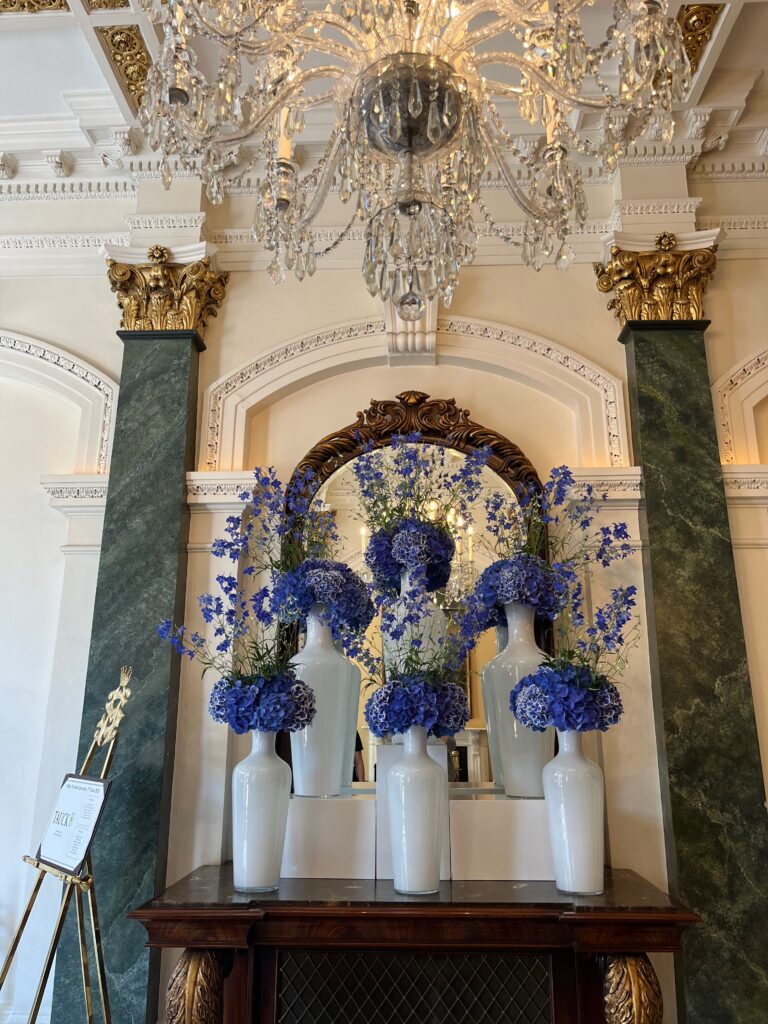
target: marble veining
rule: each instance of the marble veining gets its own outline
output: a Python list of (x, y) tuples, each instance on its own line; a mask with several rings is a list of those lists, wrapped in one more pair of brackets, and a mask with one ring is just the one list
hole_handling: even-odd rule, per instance
[[(122, 332), (125, 348), (108, 489), (78, 759), (83, 755), (122, 663), (133, 665), (132, 694), (126, 710), (111, 776), (112, 788), (92, 854), (113, 1018), (116, 1024), (143, 1024), (146, 1019), (156, 1020), (156, 994), (159, 958), (145, 949), (143, 927), (125, 914), (164, 887), (179, 678), (179, 657), (157, 639), (154, 626), (164, 618), (182, 619), (185, 586), (188, 515), (186, 503), (186, 471), (192, 469), (196, 414), (198, 353), (191, 333)], [(52, 1024), (82, 1024), (84, 1008), (73, 912), (67, 923), (56, 965)]]
[(685, 991), (689, 1024), (764, 1024), (768, 1019), (768, 948), (764, 922), (768, 896), (768, 824), (753, 706), (704, 343), (703, 324), (656, 327), (633, 323), (626, 330), (633, 440), (644, 473), (647, 609), (643, 616), (655, 636), (656, 668), (654, 686), (663, 729), (660, 763), (667, 767), (668, 856), (672, 891), (704, 920), (685, 934)]

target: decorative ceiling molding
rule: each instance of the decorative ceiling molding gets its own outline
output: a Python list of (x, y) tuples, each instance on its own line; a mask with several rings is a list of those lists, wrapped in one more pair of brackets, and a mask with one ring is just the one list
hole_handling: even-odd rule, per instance
[(694, 4), (681, 6), (676, 18), (683, 32), (683, 42), (693, 75), (697, 70), (702, 56), (707, 46), (711, 40), (714, 29), (725, 5)]
[(0, 181), (0, 202), (9, 201), (13, 202), (71, 200), (134, 200), (137, 187), (128, 180), (109, 178), (94, 180), (70, 179), (47, 181)]
[(716, 161), (710, 160), (699, 160), (689, 172), (688, 177), (689, 183), (700, 182), (762, 181), (768, 180), (768, 159), (739, 159), (721, 160)]
[(83, 411), (79, 458), (94, 467), (99, 474), (106, 474), (109, 464), (113, 419), (119, 385), (91, 365), (48, 343), (8, 332), (0, 332), (0, 365), (4, 354), (14, 360), (20, 357), (25, 363), (29, 360), (32, 375), (52, 390), (76, 402)]
[(111, 11), (131, 8), (129, 0), (86, 0), (87, 7), (90, 12), (103, 11)]
[(133, 111), (137, 112), (145, 91), (147, 75), (151, 60), (139, 27), (135, 25), (123, 25), (121, 26), (98, 26), (96, 30), (101, 42)]

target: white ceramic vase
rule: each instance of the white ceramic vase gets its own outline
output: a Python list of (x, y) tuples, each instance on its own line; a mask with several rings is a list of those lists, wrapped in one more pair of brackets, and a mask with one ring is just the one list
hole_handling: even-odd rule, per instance
[(345, 742), (342, 781), (343, 787), (350, 787), (353, 781), (356, 741), (362, 676), (359, 666), (347, 659), (349, 678), (348, 682), (349, 688), (347, 716), (345, 727)]
[[(503, 786), (503, 771), (501, 759), (498, 722), (491, 674), (487, 672), (488, 664), (481, 671), (481, 685), (492, 778), (494, 785), (498, 787)], [(496, 647), (496, 654), (499, 655), (506, 647), (508, 643), (508, 630), (506, 624), (499, 624), (495, 627)]]
[(297, 796), (318, 797), (331, 797), (339, 795), (341, 789), (345, 749), (345, 734), (348, 718), (350, 676), (348, 659), (334, 647), (330, 627), (322, 621), (322, 605), (313, 605), (307, 619), (307, 635), (305, 647), (291, 660), (296, 676), (311, 687), (315, 694), (316, 714), (311, 724), (303, 730), (291, 733), (291, 745), (294, 791)]
[(448, 785), (446, 771), (427, 753), (427, 733), (423, 727), (412, 726), (404, 736), (402, 757), (392, 765), (387, 774), (390, 832), (394, 887), (396, 891), (406, 894), (422, 894), (436, 892), (439, 888), (442, 847), (448, 812)]
[(278, 889), (291, 789), (291, 769), (275, 752), (275, 734), (253, 731), (252, 736), (252, 752), (233, 769), (232, 786), (233, 867), (235, 889), (247, 892), (264, 892)]
[(544, 767), (543, 777), (550, 841), (555, 869), (557, 889), (565, 893), (588, 895), (603, 893), (604, 885), (604, 787), (603, 774), (599, 766), (587, 758), (582, 752), (582, 734), (572, 731), (558, 732), (559, 750), (557, 756)]
[[(414, 638), (420, 641), (420, 650), (426, 662), (430, 659), (445, 636), (446, 628), (446, 619), (444, 613), (428, 594), (420, 597), (423, 602), (423, 613), (418, 622), (404, 626), (403, 636), (396, 640), (385, 634), (383, 638), (383, 649), (386, 668), (390, 675), (403, 667), (408, 653), (412, 651)], [(401, 578), (401, 597), (394, 603), (393, 616), (398, 623), (408, 612), (408, 600), (407, 594), (411, 587), (411, 573), (403, 572)]]
[(509, 634), (507, 646), (484, 669), (492, 695), (494, 722), (490, 721), (491, 729), (496, 725), (505, 794), (511, 797), (543, 798), (542, 770), (554, 754), (554, 731), (550, 729), (541, 734), (523, 726), (510, 711), (510, 692), (521, 679), (536, 670), (546, 656), (536, 645), (534, 634), (534, 608), (526, 605), (512, 603), (504, 606)]

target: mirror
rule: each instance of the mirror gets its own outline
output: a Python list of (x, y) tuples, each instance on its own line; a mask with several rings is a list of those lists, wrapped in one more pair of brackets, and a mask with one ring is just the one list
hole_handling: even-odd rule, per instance
[[(369, 535), (363, 520), (353, 463), (369, 448), (387, 449), (397, 435), (419, 434), (419, 445), (442, 445), (446, 450), (446, 466), (457, 469), (470, 452), (489, 448), (490, 457), (481, 474), (482, 492), (501, 491), (514, 500), (521, 487), (541, 487), (536, 471), (519, 448), (503, 436), (471, 420), (469, 412), (459, 408), (454, 400), (432, 399), (423, 392), (408, 391), (389, 401), (372, 401), (368, 409), (358, 414), (356, 421), (318, 442), (298, 465), (297, 473), (311, 467), (317, 479), (314, 499), (335, 512), (340, 541), (337, 557), (365, 578), (370, 578), (364, 558)], [(470, 718), (466, 730), (447, 741), (449, 781), (472, 786), (492, 786), (491, 760), (488, 746), (480, 676), (481, 669), (496, 655), (503, 637), (499, 628), (486, 631), (466, 660), (460, 679), (453, 680), (463, 686), (469, 700)], [(450, 525), (457, 547), (447, 585), (432, 596), (444, 608), (472, 590), (480, 573), (495, 560), (491, 537), (487, 532), (482, 496), (473, 508), (473, 523), (466, 522), (456, 513)], [(371, 692), (363, 689), (358, 714), (358, 727), (366, 778), (370, 781), (375, 768), (377, 745), (386, 741), (374, 740), (367, 728), (362, 710)], [(376, 620), (370, 630), (381, 629)]]

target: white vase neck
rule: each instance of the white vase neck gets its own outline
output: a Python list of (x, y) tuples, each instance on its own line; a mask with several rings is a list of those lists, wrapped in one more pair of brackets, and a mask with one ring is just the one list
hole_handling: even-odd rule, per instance
[(504, 604), (508, 633), (508, 645), (520, 643), (531, 644), (535, 646), (534, 623), (534, 607), (518, 603)]
[(311, 606), (307, 619), (307, 630), (306, 647), (334, 649), (330, 626), (321, 620), (326, 610), (324, 604), (316, 603)]
[(507, 647), (509, 639), (508, 629), (506, 624), (498, 624), (495, 628), (496, 649), (496, 653), (499, 654)]
[(276, 734), (273, 732), (265, 732), (254, 730), (252, 733), (252, 754), (267, 754), (274, 753), (275, 749), (275, 738)]
[(558, 730), (557, 733), (559, 749), (559, 753), (583, 755), (582, 744), (582, 734), (574, 730), (562, 731)]
[(411, 755), (422, 754), (426, 755), (427, 747), (427, 733), (425, 728), (416, 726), (412, 726), (404, 735), (404, 752)]

